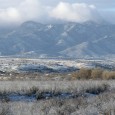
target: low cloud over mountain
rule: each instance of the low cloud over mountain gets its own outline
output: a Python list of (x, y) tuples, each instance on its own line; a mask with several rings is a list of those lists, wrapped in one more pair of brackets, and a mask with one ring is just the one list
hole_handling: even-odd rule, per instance
[[(92, 21), (96, 22), (104, 20), (103, 19), (108, 21), (115, 22), (111, 20), (115, 20), (114, 11), (112, 7), (110, 8), (107, 7), (107, 5), (106, 1), (100, 2), (100, 5), (98, 5), (98, 2), (94, 1), (93, 3), (91, 0), (87, 1), (81, 0), (81, 3), (79, 0), (76, 2), (75, 0), (69, 1), (71, 0), (67, 0), (66, 2), (63, 0), (49, 0), (49, 3), (48, 1), (40, 0), (15, 0), (10, 1), (6, 0), (2, 1), (0, 5), (0, 25), (17, 24), (19, 25), (20, 24), (24, 22), (29, 20), (36, 21), (42, 23), (51, 23), (51, 22), (55, 23), (60, 21), (62, 22), (66, 21), (73, 22), (77, 22), (82, 23), (88, 21)], [(107, 15), (111, 15), (112, 16), (107, 16)], [(108, 18), (111, 17), (112, 17), (112, 19)], [(105, 3), (105, 7), (104, 5)]]
[(90, 5), (83, 3), (75, 3), (73, 4), (61, 2), (62, 3), (60, 3), (52, 10), (50, 14), (51, 14), (51, 16), (57, 19), (68, 21), (73, 22), (80, 22), (80, 23), (88, 21), (95, 21), (97, 22), (101, 20), (101, 17), (100, 17), (96, 8), (94, 5)]

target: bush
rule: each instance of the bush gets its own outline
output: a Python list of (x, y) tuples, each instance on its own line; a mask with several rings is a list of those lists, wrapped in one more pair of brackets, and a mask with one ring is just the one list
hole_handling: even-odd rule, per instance
[(113, 71), (104, 71), (102, 77), (104, 79), (115, 79), (115, 72)]
[(99, 94), (104, 92), (109, 89), (110, 86), (107, 84), (102, 84), (101, 86), (93, 87), (88, 88), (86, 91), (88, 93), (95, 94)]
[(72, 74), (72, 77), (78, 79), (90, 79), (91, 73), (91, 69), (85, 69), (83, 68), (79, 70), (79, 71)]
[(111, 79), (115, 79), (115, 71), (109, 71), (105, 70), (105, 71), (101, 69), (98, 68), (94, 69), (85, 69), (83, 68), (78, 71), (73, 73), (72, 76), (73, 79), (107, 79), (105, 80)]
[(91, 73), (91, 78), (94, 79), (102, 78), (102, 76), (103, 70), (99, 69), (93, 69)]

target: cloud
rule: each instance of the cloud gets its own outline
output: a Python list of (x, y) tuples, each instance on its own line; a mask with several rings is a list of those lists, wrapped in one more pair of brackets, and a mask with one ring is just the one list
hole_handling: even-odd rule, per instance
[[(54, 0), (58, 5), (56, 7), (51, 5), (47, 5), (41, 0), (20, 0), (20, 3), (19, 0), (18, 1), (19, 4), (18, 4), (8, 7), (10, 6), (0, 9), (0, 24), (5, 24), (14, 23), (19, 24), (29, 20), (38, 21), (38, 22), (47, 23), (61, 21), (59, 20), (65, 21), (80, 22), (80, 23), (91, 20), (96, 21), (100, 20), (101, 19), (99, 15), (95, 6), (93, 5), (89, 5), (85, 3), (72, 3), (60, 2), (60, 1), (57, 3), (57, 0)], [(5, 0), (7, 1), (9, 0)]]
[(6, 22), (10, 22), (13, 21), (11, 22), (15, 21), (19, 21), (20, 15), (17, 9), (13, 8), (9, 8), (5, 9), (1, 9), (0, 12), (0, 21), (1, 23)]
[(30, 20), (38, 21), (43, 20), (43, 16), (49, 14), (45, 12), (48, 11), (44, 9), (46, 8), (42, 5), (41, 4), (39, 1), (40, 0), (24, 0), (24, 1), (19, 4), (19, 5), (15, 7), (11, 7), (3, 9), (0, 9), (0, 23), (3, 23), (1, 24), (6, 23), (21, 23), (25, 21)]
[(27, 19), (31, 20), (35, 20), (41, 18), (43, 14), (43, 8), (39, 1), (37, 0), (26, 0), (20, 4), (18, 8), (19, 11), (21, 15), (22, 19), (27, 20)]
[(79, 22), (81, 23), (87, 21), (96, 21), (96, 22), (100, 20), (101, 19), (99, 15), (95, 6), (94, 5), (90, 5), (83, 3), (74, 3), (72, 4), (64, 2), (60, 2), (55, 8), (54, 7), (50, 13), (50, 16), (56, 19), (58, 19), (66, 21)]

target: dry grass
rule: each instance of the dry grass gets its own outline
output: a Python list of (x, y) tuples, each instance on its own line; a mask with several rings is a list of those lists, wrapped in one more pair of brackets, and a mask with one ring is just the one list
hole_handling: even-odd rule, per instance
[(21, 73), (14, 73), (16, 72), (7, 73), (4, 75), (0, 76), (0, 81), (14, 81), (19, 80), (17, 81), (30, 80), (45, 81), (63, 81), (67, 80), (65, 81), (76, 80), (81, 80), (79, 79), (86, 80), (84, 79), (88, 80), (91, 79), (96, 80), (101, 79), (106, 80), (110, 80), (115, 79), (115, 71), (103, 70), (98, 68), (92, 69), (81, 68), (79, 71), (68, 73), (49, 73), (45, 74), (41, 73), (27, 73), (29, 72), (25, 73), (27, 72)]
[[(108, 115), (109, 111), (114, 109), (115, 107), (115, 102), (114, 97), (115, 99), (115, 94), (105, 94), (107, 93), (97, 96), (88, 98), (80, 97), (76, 99), (66, 99), (64, 100), (60, 99), (56, 99), (42, 100), (35, 102), (29, 102), (31, 103), (25, 102), (14, 102), (4, 103), (0, 103), (0, 111), (2, 111), (6, 114), (4, 115)], [(0, 115), (2, 115), (1, 113)]]
[(108, 84), (111, 88), (115, 88), (115, 81), (113, 80), (105, 81), (107, 80), (101, 80), (103, 81), (99, 80), (77, 80), (75, 81), (0, 81), (0, 92), (11, 92), (24, 91), (22, 90), (27, 91), (25, 90), (29, 91), (29, 90), (34, 88), (35, 90), (35, 88), (39, 89), (39, 91), (65, 91), (69, 92), (74, 91), (81, 92), (79, 91), (85, 90), (89, 88), (98, 87), (103, 85), (101, 84)]
[[(36, 98), (35, 100), (39, 100), (48, 98), (57, 98), (61, 97), (66, 99), (69, 96), (65, 97), (61, 96), (62, 94), (64, 95), (66, 94), (70, 96), (70, 98), (74, 98), (85, 95), (85, 93), (93, 94), (97, 94), (96, 95), (104, 92), (110, 89), (111, 88), (113, 88), (113, 86), (110, 86), (108, 82), (102, 81), (101, 82), (97, 81), (85, 81), (69, 82), (44, 82), (46, 83), (42, 82), (43, 83), (39, 82), (38, 84), (34, 84), (38, 82), (31, 82), (31, 86), (28, 85), (28, 81), (27, 83), (25, 80), (26, 85), (25, 83), (20, 81), (16, 84), (15, 85), (15, 81), (11, 82), (4, 82), (0, 83), (2, 84), (0, 91), (0, 96), (1, 100), (5, 102), (9, 102), (11, 100), (8, 98), (9, 94), (13, 94), (26, 96), (30, 96), (30, 98), (33, 94)], [(9, 85), (8, 87), (6, 86), (7, 84)], [(48, 94), (49, 96), (46, 95)]]
[(92, 69), (91, 72), (91, 78), (93, 79), (97, 79), (102, 78), (102, 76), (103, 70), (99, 69)]
[[(43, 99), (37, 100), (33, 102), (9, 102), (11, 101), (5, 102), (0, 102), (0, 115), (97, 115), (100, 113), (105, 113), (109, 111), (110, 109), (115, 108), (115, 92), (111, 90), (114, 89), (115, 89), (115, 81), (113, 80), (106, 81), (92, 80), (84, 80), (80, 81), (61, 81), (60, 82), (52, 81), (41, 82), (35, 81), (0, 81), (0, 92), (6, 92), (4, 93), (13, 92), (17, 92), (21, 93), (21, 92), (30, 94), (35, 93), (37, 92), (35, 91), (53, 91), (58, 92), (58, 91), (62, 92), (67, 91), (76, 93), (80, 94), (86, 93), (90, 93), (92, 94), (96, 92), (97, 93), (98, 92), (99, 94), (94, 96), (86, 97), (88, 96), (79, 95), (78, 97), (69, 99)], [(110, 87), (107, 86), (109, 85)], [(105, 91), (108, 90), (107, 92)]]
[(91, 70), (89, 69), (85, 69), (83, 68), (78, 71), (79, 72), (74, 72), (72, 75), (73, 78), (80, 79), (90, 79), (91, 74)]
[(104, 71), (102, 75), (103, 79), (115, 79), (115, 71)]
[(99, 69), (100, 68), (92, 69), (85, 69), (83, 68), (79, 70), (80, 71), (75, 72), (72, 74), (72, 78), (75, 80), (76, 79), (105, 79), (106, 80), (115, 79), (115, 71), (111, 71)]

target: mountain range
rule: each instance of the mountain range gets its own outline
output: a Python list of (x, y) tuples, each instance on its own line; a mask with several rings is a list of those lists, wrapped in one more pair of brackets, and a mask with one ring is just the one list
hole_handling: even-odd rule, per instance
[(32, 21), (28, 21), (26, 22), (25, 22), (19, 26), (15, 27), (0, 28), (0, 55), (3, 56), (19, 55), (28, 56), (28, 55), (42, 57), (68, 57), (75, 58), (94, 57), (115, 56), (115, 26), (114, 24), (106, 23), (102, 23), (86, 22), (81, 24), (79, 23), (74, 23), (70, 22), (61, 24), (43, 24)]

